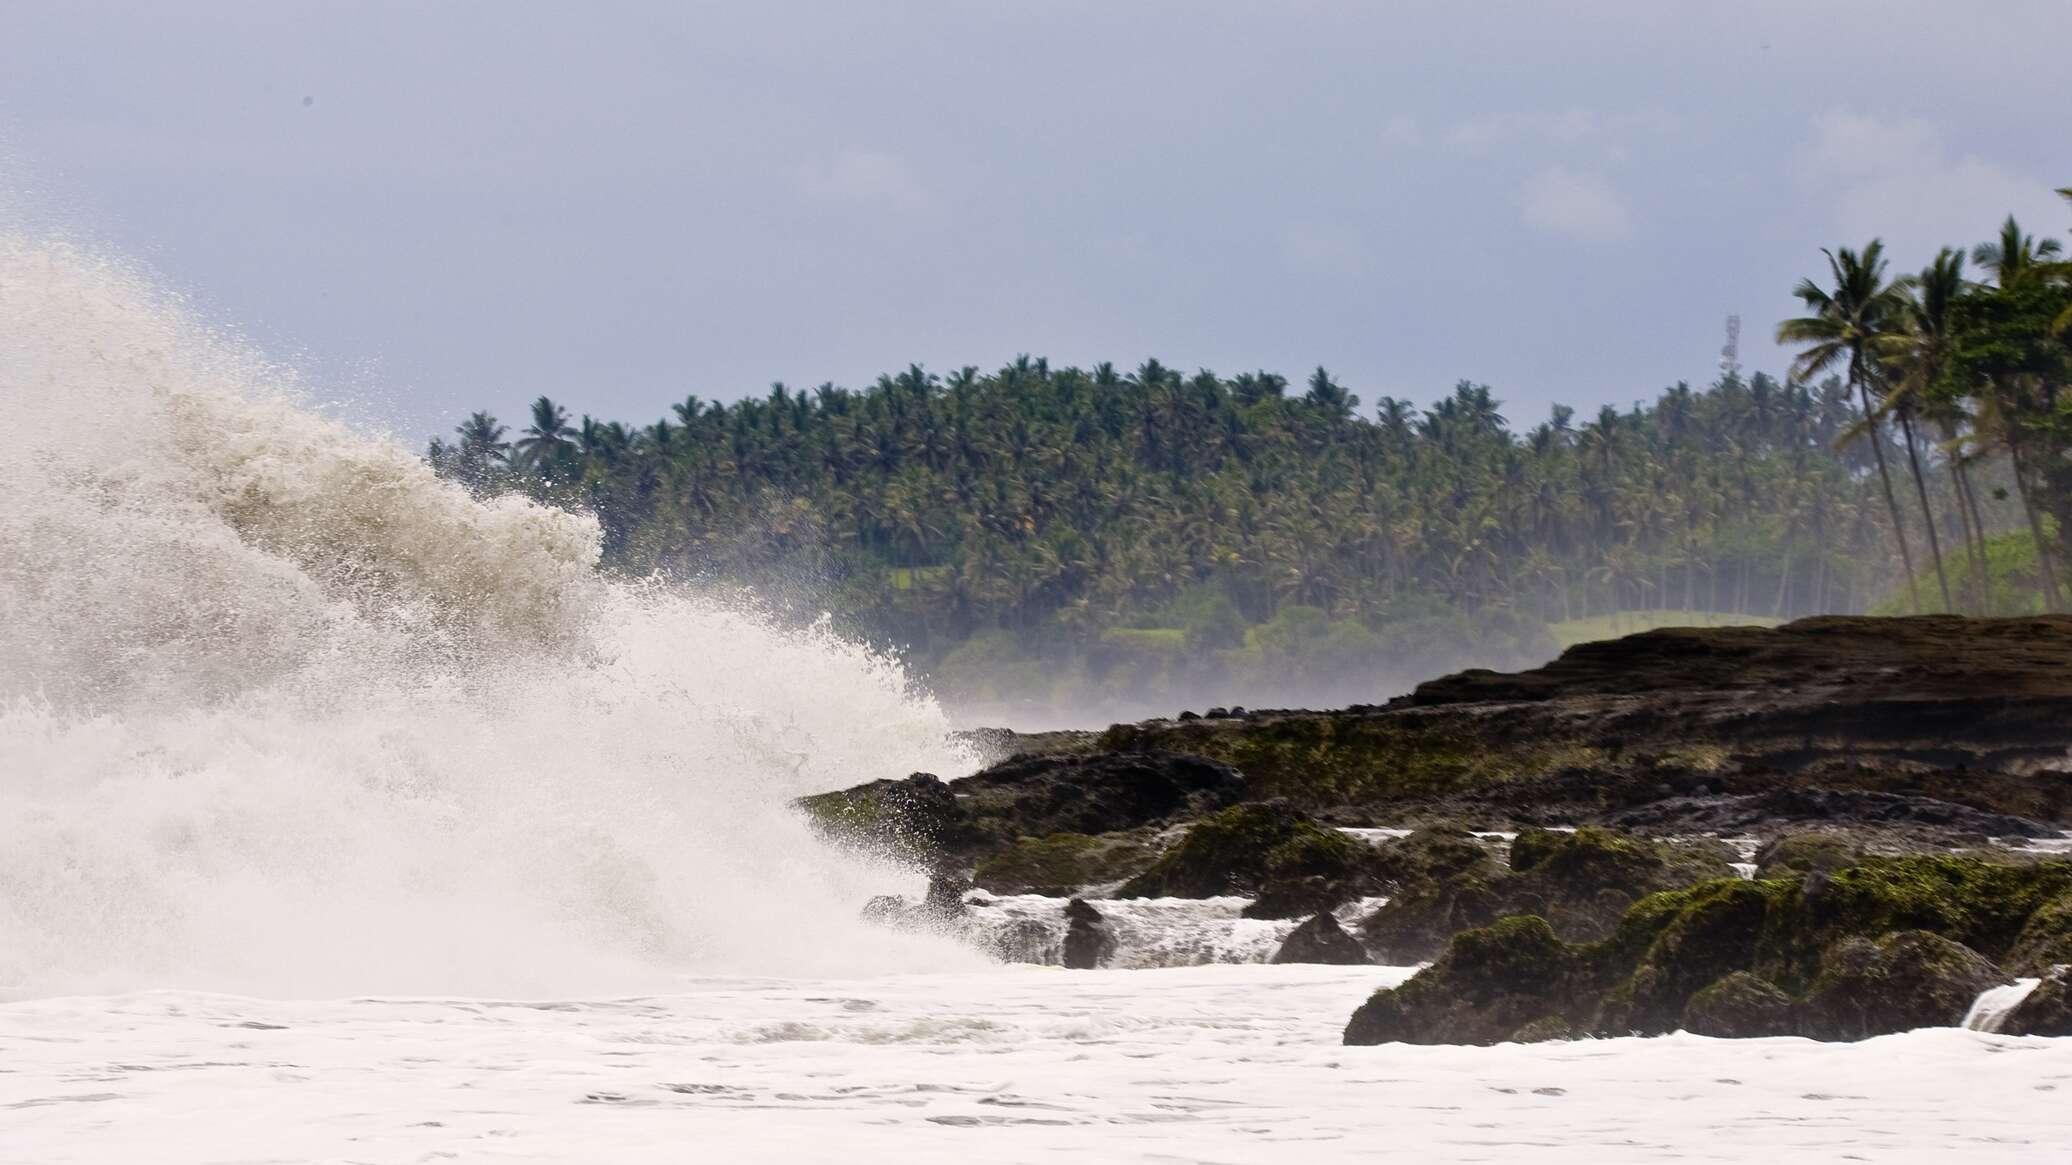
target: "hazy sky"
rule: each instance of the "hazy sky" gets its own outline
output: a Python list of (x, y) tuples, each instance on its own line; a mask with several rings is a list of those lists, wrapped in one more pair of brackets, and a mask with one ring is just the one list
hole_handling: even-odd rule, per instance
[(2065, 0), (1499, 3), (1067, 3), (181, 4), (0, 1), (0, 199), (145, 260), (209, 312), (416, 438), (487, 404), (517, 428), (526, 399), (546, 391), (579, 412), (645, 422), (690, 391), (712, 399), (831, 380), (855, 386), (915, 359), (938, 371), (1035, 353), (1066, 363), (1162, 361), (1224, 372), (1328, 366), (1368, 403), (1383, 392), (1427, 402), (1463, 376), (1494, 384), (1514, 420), (1536, 420), (1550, 401), (1626, 403), (1713, 373), (1725, 314), (1745, 315), (1744, 363), (1779, 367), (1768, 333), (1821, 247), (1883, 234), (1913, 268), (1939, 244), (1975, 242), (2012, 209), (2040, 232), (2072, 227), (2051, 187), (2072, 183), (2072, 4)]

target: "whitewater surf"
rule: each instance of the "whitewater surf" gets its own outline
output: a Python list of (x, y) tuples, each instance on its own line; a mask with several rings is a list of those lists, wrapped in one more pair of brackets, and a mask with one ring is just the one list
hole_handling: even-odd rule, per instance
[(316, 996), (376, 991), (530, 994), (654, 989), (687, 971), (846, 972), (955, 964), (962, 950), (860, 924), (856, 909), (871, 893), (910, 888), (915, 874), (819, 845), (787, 800), (880, 772), (959, 772), (971, 764), (897, 663), (818, 629), (782, 630), (748, 610), (598, 577), (595, 522), (509, 497), (481, 501), (437, 477), (400, 444), (355, 432), (298, 404), (294, 377), (205, 328), (139, 275), (65, 246), (0, 240), (0, 386), (18, 438), (0, 479), (0, 903), (0, 991), (17, 996), (161, 986)]

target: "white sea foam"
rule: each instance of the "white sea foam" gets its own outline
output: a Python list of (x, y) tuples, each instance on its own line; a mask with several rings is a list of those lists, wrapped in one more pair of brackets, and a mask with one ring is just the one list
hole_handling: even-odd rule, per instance
[(1119, 1162), (1362, 1162), (1375, 1160), (1630, 1163), (1677, 1161), (2043, 1162), (2060, 1160), (2072, 1138), (2072, 1042), (1938, 1029), (1849, 1044), (1670, 1037), (1489, 1047), (1340, 1047), (1341, 1025), (1364, 995), (1409, 973), (1407, 968), (1210, 966), (1169, 970), (1073, 972), (1036, 968), (846, 980), (697, 979), (665, 997), (526, 1005), (451, 999), (277, 1002), (176, 992), (0, 1005), (0, 1161), (44, 1165), (255, 1160), (614, 1162), (684, 1161)]
[(203, 329), (135, 274), (60, 246), (0, 237), (0, 401), (13, 424), (0, 481), (0, 988), (13, 995), (179, 986), (299, 995), (374, 991), (605, 992), (656, 986), (685, 970), (852, 971), (975, 961), (963, 947), (861, 925), (855, 909), (871, 892), (914, 888), (913, 874), (828, 851), (785, 804), (791, 796), (923, 768), (952, 775), (971, 764), (897, 665), (820, 629), (780, 630), (752, 612), (599, 578), (595, 522), (511, 498), (482, 502), (435, 478), (413, 453), (300, 408), (291, 376)]

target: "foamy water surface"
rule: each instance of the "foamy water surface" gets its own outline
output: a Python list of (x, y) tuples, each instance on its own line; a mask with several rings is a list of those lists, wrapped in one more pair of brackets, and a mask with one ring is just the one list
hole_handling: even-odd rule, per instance
[(168, 992), (19, 1002), (0, 1008), (0, 1161), (25, 1163), (336, 1161), (371, 1162), (957, 1161), (1296, 1162), (1376, 1161), (2061, 1161), (2072, 1144), (2072, 1042), (1931, 1029), (1854, 1044), (1665, 1037), (1487, 1048), (1339, 1047), (1338, 1030), (1362, 996), (1408, 969), (1230, 966), (1073, 973), (1035, 968), (857, 979), (695, 979), (675, 994), (613, 1001), (498, 1002), (441, 998), (292, 1002)]

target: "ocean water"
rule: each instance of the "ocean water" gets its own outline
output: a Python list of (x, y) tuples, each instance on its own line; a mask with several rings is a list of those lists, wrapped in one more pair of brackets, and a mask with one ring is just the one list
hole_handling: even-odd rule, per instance
[(1484, 1048), (1338, 1047), (1343, 1019), (1367, 992), (1408, 969), (1212, 965), (1176, 969), (1079, 972), (1025, 968), (851, 978), (689, 978), (664, 995), (523, 1001), (423, 997), (290, 1001), (180, 992), (49, 998), (0, 1008), (0, 1161), (57, 1165), (74, 1162), (677, 1162), (882, 1161), (921, 1162), (1755, 1161), (2062, 1162), (2072, 1144), (2072, 1040), (2020, 1039), (1954, 1029), (1920, 1031), (1853, 1044), (1667, 1037)]
[[(857, 917), (871, 895), (920, 891), (920, 872), (824, 845), (787, 805), (794, 796), (922, 769), (952, 776), (976, 764), (897, 662), (815, 628), (777, 627), (748, 603), (598, 576), (595, 522), (510, 498), (481, 500), (435, 478), (409, 449), (311, 410), (293, 372), (256, 355), (122, 263), (46, 240), (0, 233), (0, 397), (13, 439), (0, 464), (0, 1162), (828, 1161), (833, 1160), (1331, 1161), (1398, 1155), (1438, 1160), (2054, 1160), (2072, 1150), (2072, 1043), (1931, 1030), (1851, 1046), (1668, 1038), (1497, 1048), (1340, 1048), (1338, 1031), (1361, 998), (1412, 969), (1261, 966), (1289, 925), (1240, 919), (1241, 900), (1115, 906), (1125, 969), (1081, 973), (999, 964), (962, 937), (883, 929)], [(989, 925), (1055, 925), (1058, 903), (999, 898), (975, 908)]]

